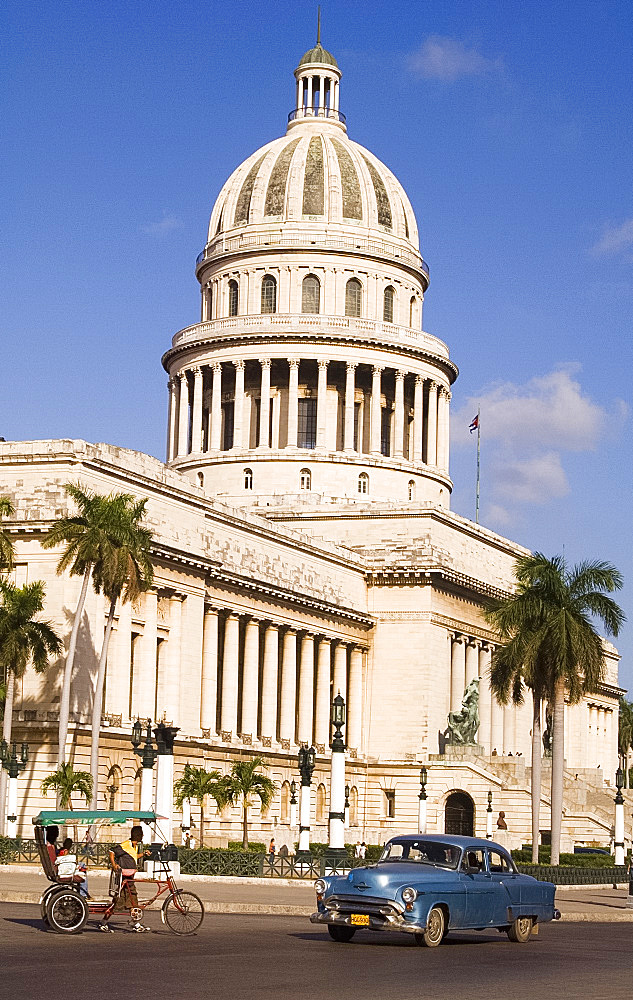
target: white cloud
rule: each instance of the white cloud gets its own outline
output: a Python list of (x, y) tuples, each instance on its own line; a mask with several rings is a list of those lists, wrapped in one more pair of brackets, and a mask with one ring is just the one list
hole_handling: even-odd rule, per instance
[(543, 505), (570, 492), (564, 465), (564, 453), (592, 451), (609, 428), (622, 423), (628, 415), (628, 407), (617, 400), (609, 413), (585, 394), (576, 376), (578, 366), (568, 366), (531, 379), (521, 386), (508, 382), (491, 387), (478, 397), (472, 397), (451, 417), (452, 439), (456, 447), (473, 446), (473, 439), (467, 430), (475, 413), (480, 409), (482, 448), (487, 468), (487, 490), (491, 506), (490, 519), (501, 526), (509, 524), (511, 504)]
[(502, 61), (487, 58), (474, 48), (468, 48), (461, 40), (434, 35), (426, 38), (418, 50), (410, 55), (408, 61), (410, 69), (415, 75), (425, 79), (433, 79), (450, 82), (465, 76), (481, 75), (501, 68)]
[(620, 226), (605, 226), (600, 240), (592, 247), (591, 252), (596, 256), (615, 254), (633, 247), (633, 218), (625, 221)]
[(162, 235), (181, 228), (183, 225), (182, 220), (172, 214), (168, 214), (164, 213), (163, 218), (159, 221), (141, 226), (143, 232), (152, 235)]

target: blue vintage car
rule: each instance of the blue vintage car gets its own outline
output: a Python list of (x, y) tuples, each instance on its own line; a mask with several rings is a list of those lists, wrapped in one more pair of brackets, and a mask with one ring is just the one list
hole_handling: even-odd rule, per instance
[(495, 928), (506, 932), (512, 942), (525, 943), (538, 929), (538, 924), (560, 918), (560, 912), (554, 907), (555, 885), (519, 873), (505, 848), (491, 841), (459, 836), (418, 834), (395, 837), (387, 843), (379, 862), (350, 870), (349, 875), (331, 876), (316, 880), (317, 909), (310, 918), (313, 923), (326, 924), (331, 937), (338, 942), (350, 941), (358, 929), (402, 932), (413, 934), (417, 943), (429, 947), (437, 947), (451, 930)]

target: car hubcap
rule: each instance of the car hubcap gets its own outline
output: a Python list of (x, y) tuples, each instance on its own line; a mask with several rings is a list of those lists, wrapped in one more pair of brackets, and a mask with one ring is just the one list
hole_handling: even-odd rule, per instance
[(427, 930), (429, 938), (435, 942), (441, 936), (442, 932), (442, 921), (441, 914), (435, 910), (430, 916), (428, 928)]

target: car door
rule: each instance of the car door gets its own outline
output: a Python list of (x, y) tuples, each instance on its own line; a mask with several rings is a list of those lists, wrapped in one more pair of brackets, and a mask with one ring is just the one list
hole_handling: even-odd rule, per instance
[(499, 889), (497, 897), (498, 909), (496, 920), (500, 923), (507, 919), (507, 907), (517, 906), (521, 901), (521, 877), (514, 869), (514, 865), (508, 855), (500, 849), (490, 847), (487, 852), (488, 856), (488, 868), (491, 880)]
[(498, 897), (503, 889), (492, 879), (487, 869), (485, 851), (479, 848), (465, 849), (462, 859), (461, 871), (466, 887), (467, 896), (466, 905), (466, 919), (465, 923), (467, 927), (482, 928), (494, 924), (496, 914), (500, 906)]

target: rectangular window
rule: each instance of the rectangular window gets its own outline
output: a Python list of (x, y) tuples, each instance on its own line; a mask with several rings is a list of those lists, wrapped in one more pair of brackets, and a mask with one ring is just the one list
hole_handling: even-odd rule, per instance
[(396, 794), (394, 789), (384, 790), (385, 803), (384, 801), (385, 809), (385, 817), (391, 819), (395, 818), (395, 796)]
[(228, 451), (233, 447), (234, 439), (234, 402), (228, 402), (222, 405), (222, 450)]
[(298, 447), (308, 449), (314, 449), (316, 445), (317, 403), (316, 398), (309, 397), (298, 399)]
[(391, 411), (385, 407), (381, 411), (381, 454), (385, 456), (390, 456), (391, 434)]

